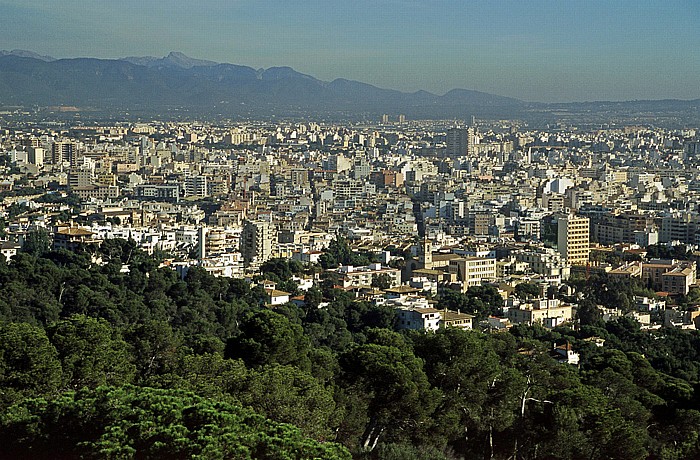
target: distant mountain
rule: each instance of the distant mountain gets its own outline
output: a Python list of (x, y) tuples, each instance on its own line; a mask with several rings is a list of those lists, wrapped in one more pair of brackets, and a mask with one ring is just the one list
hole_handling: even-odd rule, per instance
[(50, 56), (43, 56), (31, 51), (15, 49), (15, 50), (8, 51), (4, 50), (0, 50), (0, 56), (13, 56), (26, 57), (41, 60), (47, 62), (51, 62), (57, 60)]
[(187, 69), (198, 66), (214, 66), (218, 64), (217, 62), (191, 58), (180, 52), (173, 52), (175, 51), (169, 53), (169, 55), (163, 58), (149, 57), (128, 57), (120, 59), (137, 65), (143, 65), (149, 67), (177, 67)]
[(442, 96), (423, 91), (409, 93), (380, 88), (364, 83), (343, 79), (325, 82), (287, 67), (275, 67), (257, 70), (250, 67), (195, 59), (174, 51), (165, 57), (129, 57), (117, 60), (82, 58), (57, 60), (27, 52), (0, 52), (0, 106), (74, 106), (85, 110), (135, 112), (167, 116), (170, 110), (192, 114), (234, 116), (271, 115), (375, 116), (382, 113), (403, 113), (410, 117), (451, 117), (519, 110), (525, 104), (519, 100), (463, 89), (454, 90)]
[(227, 117), (284, 116), (302, 117), (307, 116), (354, 118), (377, 117), (383, 113), (396, 115), (402, 113), (412, 119), (436, 119), (478, 117), (521, 117), (546, 123), (562, 119), (585, 119), (597, 124), (613, 115), (634, 121), (663, 113), (671, 120), (700, 119), (700, 101), (675, 101), (588, 102), (561, 104), (526, 103), (516, 99), (465, 89), (454, 89), (441, 96), (424, 91), (410, 93), (381, 88), (365, 83), (340, 78), (330, 82), (322, 81), (288, 67), (275, 67), (257, 70), (250, 67), (195, 59), (174, 51), (162, 58), (150, 57), (129, 57), (116, 60), (85, 58), (57, 59), (22, 50), (0, 51), (0, 106), (48, 107), (55, 106), (73, 106), (87, 112), (157, 116), (223, 116)]

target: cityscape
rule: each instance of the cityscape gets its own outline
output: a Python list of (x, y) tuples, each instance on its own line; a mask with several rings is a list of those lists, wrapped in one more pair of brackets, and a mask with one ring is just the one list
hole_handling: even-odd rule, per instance
[[(0, 34), (11, 48), (0, 55), (0, 459), (119, 458), (442, 460), (630, 459), (700, 459), (700, 111), (696, 20), (700, 11), (693, 3), (568, 4), (543, 0), (466, 6), (450, 0), (430, 7), (406, 2), (273, 6), (205, 1), (200, 9), (176, 0), (143, 7), (148, 18), (128, 15), (140, 6), (128, 0), (123, 9), (71, 0), (58, 12), (37, 2), (0, 1)], [(64, 31), (67, 16), (75, 18), (75, 29)]]

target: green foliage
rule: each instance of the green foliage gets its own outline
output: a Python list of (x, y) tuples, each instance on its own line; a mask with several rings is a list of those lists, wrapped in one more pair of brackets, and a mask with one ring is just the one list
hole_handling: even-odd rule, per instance
[(348, 400), (349, 410), (355, 410), (359, 407), (367, 407), (367, 418), (363, 426), (359, 427), (346, 424), (341, 427), (341, 438), (349, 442), (355, 441), (362, 448), (372, 447), (380, 438), (397, 439), (406, 439), (408, 431), (415, 434), (422, 429), (426, 429), (430, 414), (437, 404), (439, 393), (431, 387), (423, 370), (422, 361), (414, 356), (410, 351), (401, 349), (394, 346), (369, 343), (351, 349), (340, 356), (340, 362), (343, 384)]
[(10, 404), (29, 396), (48, 396), (60, 389), (62, 371), (56, 350), (49, 341), (44, 330), (25, 323), (8, 323), (0, 325), (0, 409), (4, 409)]
[[(0, 434), (0, 458), (44, 458), (57, 453), (46, 446), (66, 445), (65, 457), (142, 457), (265, 458), (334, 457), (324, 451), (303, 451), (307, 448), (331, 448), (332, 444), (317, 444), (302, 437), (341, 441), (358, 458), (451, 458), (538, 459), (638, 458), (671, 459), (700, 458), (700, 400), (695, 393), (700, 377), (700, 332), (665, 328), (649, 332), (627, 317), (603, 323), (595, 305), (630, 307), (634, 295), (654, 295), (639, 282), (622, 283), (604, 276), (569, 280), (585, 298), (577, 302), (581, 328), (520, 326), (496, 335), (450, 329), (432, 333), (394, 333), (394, 309), (355, 299), (351, 294), (334, 287), (333, 273), (324, 272), (325, 282), (307, 292), (304, 308), (290, 304), (271, 310), (260, 306), (265, 293), (242, 280), (216, 278), (196, 266), (181, 280), (172, 269), (162, 268), (131, 241), (113, 241), (96, 250), (105, 265), (95, 264), (87, 252), (43, 251), (22, 252), (8, 263), (0, 263), (0, 405), (20, 404), (2, 415)], [(437, 307), (463, 310), (481, 318), (500, 311), (504, 302), (494, 287), (471, 287), (466, 293), (444, 292)], [(232, 405), (249, 407), (268, 419), (296, 424), (297, 428), (256, 421), (241, 439), (229, 437), (228, 415), (218, 413)], [(266, 275), (284, 285), (300, 268), (287, 261), (275, 260), (266, 266)], [(551, 356), (553, 344), (568, 344), (581, 355), (580, 367), (558, 364)], [(342, 238), (334, 252), (352, 257)], [(585, 339), (595, 336), (606, 340), (602, 348)], [(280, 436), (268, 443), (269, 427)], [(59, 397), (63, 388), (79, 391)], [(269, 450), (253, 451), (260, 441)], [(191, 390), (196, 396), (171, 390)], [(287, 430), (297, 434), (287, 442)], [(111, 389), (93, 390), (107, 383)]]
[(102, 385), (111, 385), (128, 383), (132, 381), (135, 370), (126, 344), (105, 320), (97, 319), (80, 315), (76, 315), (47, 327), (48, 338), (57, 350), (63, 371), (63, 387), (67, 389), (77, 389), (87, 386), (92, 388)]
[(40, 229), (31, 231), (26, 234), (22, 247), (22, 251), (35, 256), (41, 256), (49, 252), (51, 247), (51, 240), (48, 232), (44, 229)]
[(140, 380), (147, 381), (151, 376), (164, 374), (171, 371), (176, 364), (178, 356), (178, 350), (182, 344), (182, 339), (175, 334), (168, 323), (161, 321), (151, 320), (130, 326), (125, 333), (125, 337), (129, 344), (131, 353), (133, 357)]
[(241, 322), (239, 334), (228, 341), (226, 351), (227, 357), (243, 359), (247, 365), (254, 367), (273, 363), (295, 365), (304, 370), (310, 370), (310, 362), (308, 356), (310, 346), (301, 326), (290, 322), (286, 317), (267, 309), (248, 313)]
[(282, 366), (277, 363), (257, 369), (250, 370), (243, 386), (235, 396), (242, 404), (271, 419), (295, 425), (306, 435), (319, 440), (333, 440), (333, 427), (337, 425), (340, 414), (336, 408), (332, 391), (325, 388), (310, 374), (293, 366)]
[(325, 253), (321, 255), (319, 262), (324, 269), (336, 268), (341, 265), (363, 266), (368, 264), (372, 261), (368, 257), (353, 252), (346, 240), (342, 235), (338, 233), (329, 245), (329, 246)]
[(465, 294), (451, 290), (446, 290), (439, 299), (438, 308), (442, 309), (446, 308), (455, 311), (459, 311), (470, 314), (475, 315), (477, 320), (482, 320), (491, 315), (495, 315), (501, 312), (503, 307), (503, 300), (495, 287), (491, 286), (471, 286)]
[(451, 457), (441, 450), (429, 445), (417, 447), (407, 443), (380, 443), (377, 448), (370, 452), (366, 452), (357, 458), (369, 460), (449, 460)]
[(177, 458), (306, 459), (311, 458), (350, 459), (348, 452), (338, 444), (316, 442), (306, 438), (293, 426), (274, 423), (250, 411), (223, 403), (214, 403), (187, 392), (126, 386), (121, 388), (105, 387), (65, 394), (55, 400), (29, 399), (9, 409), (0, 419), (0, 457), (42, 459), (56, 458), (56, 454), (69, 458)]
[(260, 270), (264, 277), (269, 278), (272, 276), (276, 277), (279, 281), (287, 281), (294, 275), (299, 275), (303, 273), (303, 266), (299, 261), (280, 258), (275, 258), (267, 261), (262, 264)]
[(380, 289), (387, 289), (391, 287), (391, 278), (388, 274), (384, 273), (379, 275), (372, 278), (371, 286)]
[(578, 307), (576, 310), (577, 319), (582, 326), (593, 326), (600, 327), (604, 325), (602, 318), (602, 313), (595, 303), (588, 299), (585, 299), (578, 303)]
[(540, 294), (540, 288), (537, 284), (533, 283), (519, 283), (515, 288), (514, 294), (519, 298), (524, 300), (529, 299), (537, 298)]
[(647, 257), (651, 259), (659, 258), (660, 259), (679, 259), (683, 260), (687, 259), (692, 255), (692, 251), (688, 250), (687, 246), (681, 244), (669, 247), (668, 245), (661, 243), (646, 246), (647, 253)]

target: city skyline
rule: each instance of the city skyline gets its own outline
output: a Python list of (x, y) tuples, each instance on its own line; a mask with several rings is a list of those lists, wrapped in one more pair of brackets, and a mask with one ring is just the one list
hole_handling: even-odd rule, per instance
[(256, 67), (288, 66), (323, 80), (347, 78), (402, 91), (426, 90), (440, 95), (454, 88), (465, 88), (532, 101), (548, 102), (655, 99), (694, 99), (700, 97), (696, 76), (700, 70), (700, 54), (692, 52), (700, 46), (700, 33), (694, 25), (700, 18), (700, 7), (693, 2), (622, 1), (611, 4), (595, 1), (576, 4), (552, 1), (517, 2), (509, 1), (467, 5), (454, 1), (424, 3), (411, 1), (305, 2), (292, 1), (279, 4), (242, 1), (204, 1), (196, 5), (176, 0), (169, 0), (146, 6), (129, 0), (118, 4), (91, 1), (89, 11), (83, 1), (52, 2), (1, 0), (0, 7), (4, 12), (0, 21), (0, 38), (5, 49), (26, 49), (60, 58), (82, 56), (114, 59), (129, 56), (162, 56), (177, 50), (193, 57)]

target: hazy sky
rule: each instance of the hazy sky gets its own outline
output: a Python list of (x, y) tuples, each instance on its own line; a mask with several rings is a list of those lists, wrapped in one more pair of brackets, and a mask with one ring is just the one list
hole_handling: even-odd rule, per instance
[(453, 88), (467, 88), (534, 101), (615, 100), (677, 98), (700, 98), (700, 1), (592, 0), (420, 0), (276, 0), (0, 0), (0, 49), (26, 49), (58, 57), (86, 56), (108, 58), (145, 55), (162, 56), (173, 50), (198, 58), (248, 65), (256, 68), (287, 65), (326, 81), (341, 77), (406, 91), (422, 89), (441, 94)]

